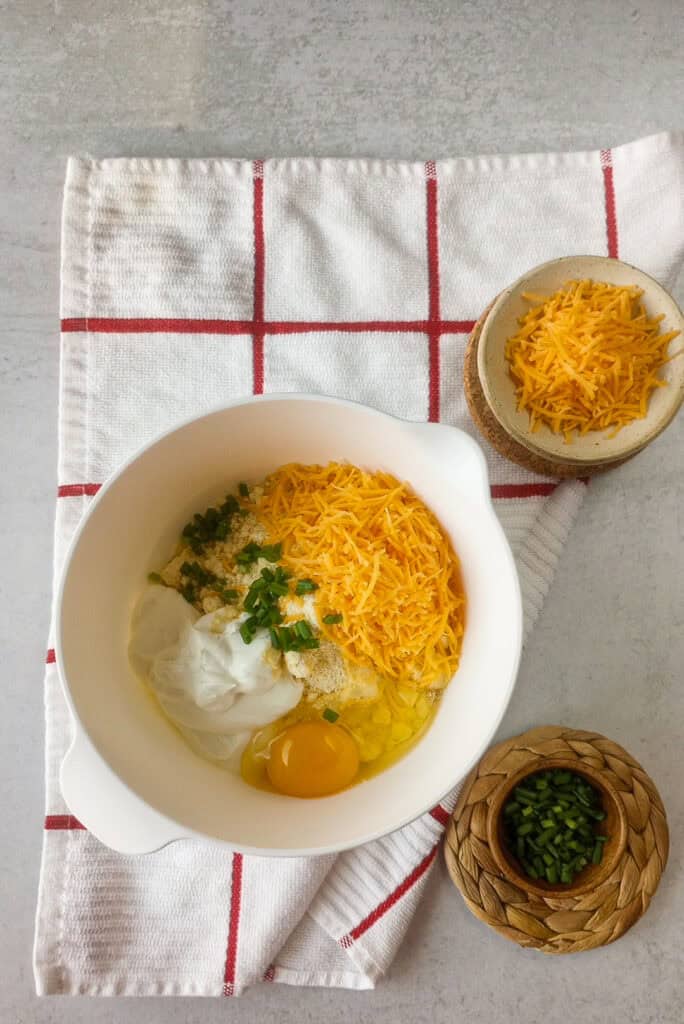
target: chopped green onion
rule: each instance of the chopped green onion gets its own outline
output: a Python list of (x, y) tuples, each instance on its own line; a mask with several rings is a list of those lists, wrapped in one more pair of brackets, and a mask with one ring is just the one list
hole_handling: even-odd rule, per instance
[(313, 592), (318, 589), (318, 585), (309, 579), (303, 579), (296, 582), (295, 593), (300, 596), (309, 593)]
[(323, 623), (327, 625), (333, 625), (341, 623), (343, 620), (343, 616), (340, 614), (335, 614), (331, 613), (323, 616)]
[(240, 634), (245, 644), (251, 644), (254, 638), (254, 634), (249, 628), (247, 622), (243, 622), (239, 629)]
[(333, 723), (336, 722), (340, 715), (331, 708), (326, 708), (323, 713), (322, 717), (329, 722)]
[(503, 809), (504, 834), (505, 842), (515, 854), (522, 869), (531, 879), (542, 878), (550, 884), (571, 885), (576, 875), (590, 863), (600, 864), (607, 836), (596, 834), (597, 825), (606, 818), (598, 792), (584, 778), (569, 771), (550, 770), (527, 777), (513, 789)]

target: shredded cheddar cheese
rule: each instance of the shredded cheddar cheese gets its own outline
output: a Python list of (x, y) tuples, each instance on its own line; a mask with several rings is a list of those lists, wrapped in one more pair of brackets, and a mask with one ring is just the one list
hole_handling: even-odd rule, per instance
[(283, 561), (298, 578), (312, 579), (318, 586), (316, 600), (321, 615), (341, 614), (342, 622), (321, 628), (351, 662), (373, 668), (387, 680), (421, 688), (445, 686), (457, 669), (464, 627), (465, 602), (456, 554), (435, 517), (409, 487), (385, 472), (368, 473), (348, 464), (331, 463), (326, 467), (289, 464), (268, 477), (256, 513), (270, 535), (282, 543)]
[(507, 341), (505, 352), (516, 388), (519, 410), (528, 411), (532, 432), (544, 423), (554, 432), (563, 434), (569, 444), (575, 432), (609, 429), (612, 437), (634, 419), (646, 417), (651, 392), (667, 383), (657, 373), (672, 356), (668, 357), (668, 344), (679, 332), (660, 333), (661, 316), (649, 318), (641, 301), (642, 290), (637, 287), (621, 287), (589, 280), (569, 282), (548, 298), (528, 293), (522, 296), (534, 306), (519, 320), (519, 331)]

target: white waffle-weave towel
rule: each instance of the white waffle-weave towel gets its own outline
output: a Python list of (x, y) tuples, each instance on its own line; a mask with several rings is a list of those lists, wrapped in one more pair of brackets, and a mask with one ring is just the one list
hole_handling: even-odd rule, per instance
[[(176, 421), (247, 392), (307, 390), (356, 399), (409, 419), (440, 419), (471, 431), (460, 378), (468, 329), (498, 290), (536, 263), (575, 252), (618, 255), (670, 284), (683, 258), (684, 135), (663, 134), (610, 151), (417, 162), (319, 160), (70, 160), (65, 188), (62, 264), (62, 358), (55, 575), (58, 579), (66, 545), (97, 487), (130, 453)], [(143, 858), (119, 856), (100, 845), (70, 814), (59, 792), (58, 769), (70, 740), (70, 724), (50, 650), (45, 683), (47, 727), (47, 812), (35, 947), (36, 982), (39, 993), (233, 995), (262, 980), (368, 989), (386, 971), (410, 922), (436, 854), (449, 807), (441, 807), (388, 838), (339, 856), (305, 860), (270, 860), (240, 856), (212, 843), (182, 842)], [(509, 464), (486, 447), (497, 509), (519, 562), (528, 632), (540, 609), (584, 488), (576, 482), (559, 485)]]

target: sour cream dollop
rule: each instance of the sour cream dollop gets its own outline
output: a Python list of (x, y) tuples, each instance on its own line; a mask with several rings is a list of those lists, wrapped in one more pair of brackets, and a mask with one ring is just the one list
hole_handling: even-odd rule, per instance
[(303, 685), (269, 663), (265, 656), (271, 645), (268, 632), (259, 633), (248, 646), (242, 639), (238, 630), (246, 615), (220, 626), (219, 611), (202, 616), (174, 589), (158, 585), (149, 585), (135, 608), (131, 625), (130, 657), (135, 667), (146, 679), (164, 711), (198, 752), (213, 759), (226, 760), (239, 757), (254, 730), (270, 723), (293, 708), (301, 698)]

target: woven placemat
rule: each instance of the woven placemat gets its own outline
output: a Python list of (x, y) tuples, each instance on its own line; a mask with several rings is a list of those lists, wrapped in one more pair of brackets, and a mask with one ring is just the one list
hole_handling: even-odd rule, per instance
[[(450, 875), (472, 913), (505, 937), (521, 945), (552, 954), (585, 951), (617, 940), (645, 913), (667, 862), (669, 839), (665, 810), (655, 785), (637, 761), (620, 746), (600, 734), (557, 726), (536, 728), (496, 746), (488, 752), (464, 784), (446, 834), (445, 855)], [(501, 869), (488, 843), (488, 814), (498, 791), (508, 778), (529, 766), (529, 770), (538, 770), (546, 759), (573, 759), (579, 771), (584, 766), (594, 769), (613, 787), (624, 809), (627, 823), (625, 845), (613, 871), (593, 889), (565, 897), (545, 896), (524, 889)]]
[(548, 460), (524, 447), (507, 433), (493, 414), (485, 397), (478, 373), (477, 358), (479, 339), (484, 322), (489, 312), (488, 307), (473, 328), (466, 349), (464, 361), (464, 390), (471, 417), (483, 436), (501, 455), (531, 471), (543, 475), (559, 478), (573, 478), (590, 476), (617, 467), (627, 460), (621, 459), (606, 463), (584, 463), (580, 466)]

